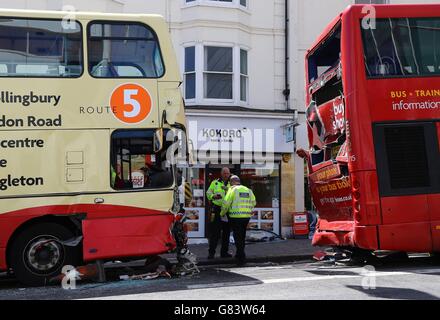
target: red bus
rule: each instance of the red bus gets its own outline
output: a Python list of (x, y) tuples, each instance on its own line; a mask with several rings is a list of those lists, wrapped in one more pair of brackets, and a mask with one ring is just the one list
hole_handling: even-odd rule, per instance
[(362, 249), (413, 252), (440, 252), (440, 157), (439, 152), (440, 130), (440, 5), (376, 5), (372, 6), (354, 5), (349, 7), (330, 24), (306, 54), (306, 74), (308, 139), (310, 151), (298, 150), (299, 155), (307, 158), (309, 173), (308, 179), (314, 205), (319, 213), (317, 230), (312, 241), (314, 245)]

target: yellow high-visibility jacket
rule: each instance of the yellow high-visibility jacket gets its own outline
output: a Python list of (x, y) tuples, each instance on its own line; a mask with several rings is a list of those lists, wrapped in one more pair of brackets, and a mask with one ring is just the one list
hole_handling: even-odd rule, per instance
[(256, 204), (256, 199), (251, 189), (247, 188), (248, 187), (241, 185), (236, 186), (232, 186), (228, 191), (224, 199), (220, 216), (223, 217), (228, 213), (229, 218), (249, 218), (252, 216), (252, 212)]

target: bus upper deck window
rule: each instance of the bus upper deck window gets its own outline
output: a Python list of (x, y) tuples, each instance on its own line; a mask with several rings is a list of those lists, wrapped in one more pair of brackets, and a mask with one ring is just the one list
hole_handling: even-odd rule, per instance
[(376, 21), (376, 29), (362, 29), (362, 36), (364, 47), (365, 67), (368, 78), (399, 77), (428, 76), (440, 76), (440, 18), (384, 18)]
[(321, 75), (333, 67), (337, 66), (340, 62), (341, 44), (341, 27), (342, 26), (338, 25), (328, 38), (323, 41), (308, 58), (309, 83), (311, 83), (318, 79)]
[(164, 66), (157, 38), (150, 28), (140, 23), (102, 22), (90, 22), (88, 29), (88, 40), (89, 72), (93, 77), (102, 78), (159, 78), (163, 76), (164, 72)]
[(1, 66), (0, 77), (79, 77), (82, 73), (83, 68), (82, 47), (82, 36), (81, 25), (76, 22), (69, 24), (69, 28), (65, 28), (61, 20), (28, 19), (20, 18), (0, 19), (0, 64)]

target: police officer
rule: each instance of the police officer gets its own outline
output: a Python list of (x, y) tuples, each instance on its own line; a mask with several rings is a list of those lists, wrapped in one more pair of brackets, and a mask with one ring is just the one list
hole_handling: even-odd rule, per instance
[(221, 178), (214, 180), (207, 191), (207, 197), (211, 204), (211, 211), (209, 227), (209, 254), (208, 259), (212, 259), (214, 258), (218, 241), (221, 235), (221, 257), (224, 258), (233, 257), (228, 253), (229, 245), (230, 228), (228, 222), (221, 221), (220, 214), (222, 203), (227, 191), (230, 186), (229, 180), (230, 176), (230, 168), (224, 167), (221, 172)]
[(238, 265), (244, 265), (246, 257), (245, 254), (245, 242), (247, 226), (252, 215), (252, 211), (256, 204), (256, 199), (251, 189), (250, 189), (245, 186), (241, 185), (239, 177), (234, 175), (230, 178), (231, 186), (225, 197), (220, 214), (222, 218), (227, 216), (234, 236), (235, 244), (237, 250), (236, 255)]

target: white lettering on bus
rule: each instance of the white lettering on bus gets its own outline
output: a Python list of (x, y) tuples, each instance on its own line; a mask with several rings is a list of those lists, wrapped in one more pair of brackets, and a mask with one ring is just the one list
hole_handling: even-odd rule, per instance
[(393, 111), (412, 110), (425, 110), (436, 109), (440, 109), (440, 101), (431, 101), (413, 102), (407, 103), (402, 100), (399, 102), (394, 102), (392, 103), (392, 107)]
[(141, 106), (139, 102), (131, 97), (138, 95), (139, 90), (135, 89), (125, 89), (124, 92), (124, 104), (133, 106), (133, 109), (130, 111), (125, 111), (124, 109), (124, 117), (131, 118), (137, 117), (141, 111)]

